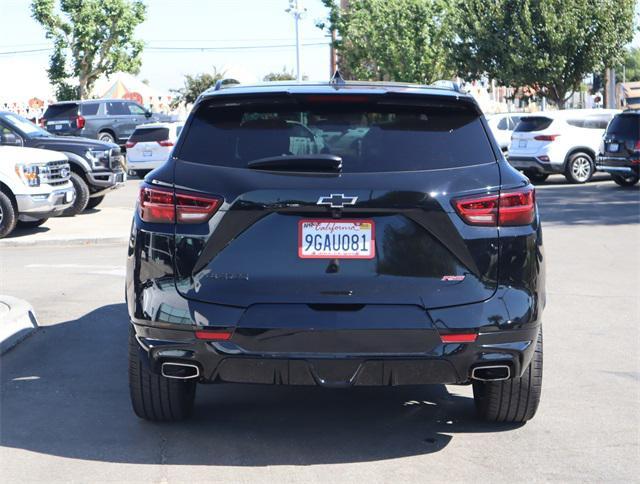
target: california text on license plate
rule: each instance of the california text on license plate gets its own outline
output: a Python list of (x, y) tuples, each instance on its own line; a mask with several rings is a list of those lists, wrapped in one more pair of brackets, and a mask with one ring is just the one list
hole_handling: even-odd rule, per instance
[(327, 219), (306, 219), (298, 221), (298, 254), (300, 258), (315, 258), (370, 259), (375, 256), (375, 225), (373, 220), (351, 220), (343, 219), (339, 220)]

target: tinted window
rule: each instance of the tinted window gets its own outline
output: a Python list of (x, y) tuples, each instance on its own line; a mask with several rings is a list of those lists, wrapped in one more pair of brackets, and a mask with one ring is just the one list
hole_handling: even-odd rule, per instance
[(635, 140), (640, 139), (640, 116), (633, 114), (621, 114), (613, 118), (607, 129), (607, 135), (614, 136), (617, 138)]
[(516, 132), (525, 132), (540, 131), (548, 128), (552, 123), (553, 119), (545, 117), (539, 116), (532, 116), (528, 117), (523, 117), (517, 125), (515, 129)]
[(97, 103), (85, 103), (81, 105), (81, 114), (86, 116), (89, 115), (97, 115), (99, 108), (99, 103), (95, 102)]
[(169, 129), (164, 127), (154, 127), (150, 128), (137, 128), (131, 136), (129, 141), (140, 142), (149, 142), (165, 140), (169, 139)]
[(224, 107), (210, 103), (199, 106), (183, 139), (180, 156), (184, 160), (234, 167), (246, 167), (249, 161), (266, 157), (296, 154), (326, 153), (342, 156), (344, 172), (406, 171), (454, 167), (495, 161), (495, 157), (478, 115), (469, 108), (461, 105), (424, 107), (398, 106), (387, 104), (313, 102), (308, 104), (301, 101), (299, 104), (240, 105)]
[(593, 116), (591, 117), (585, 118), (584, 123), (584, 128), (591, 129), (595, 129), (604, 130), (607, 126), (611, 116)]
[(62, 104), (54, 104), (49, 106), (45, 112), (43, 116), (45, 119), (49, 119), (72, 118), (78, 116), (78, 110), (79, 106), (75, 103), (66, 103)]
[(144, 108), (134, 103), (127, 103), (128, 113), (128, 114), (137, 115), (143, 115), (145, 112)]
[(120, 101), (115, 101), (106, 103), (107, 113), (110, 115), (130, 115), (129, 111), (125, 103)]
[(508, 128), (508, 119), (505, 117), (501, 119), (497, 125), (497, 129), (502, 130), (507, 130)]
[(180, 134), (183, 128), (183, 125), (181, 125), (176, 127), (176, 136), (177, 138)]

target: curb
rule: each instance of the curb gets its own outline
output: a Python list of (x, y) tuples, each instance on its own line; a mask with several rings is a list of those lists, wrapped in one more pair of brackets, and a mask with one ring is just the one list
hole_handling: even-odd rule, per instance
[(127, 243), (129, 239), (127, 236), (113, 236), (111, 237), (81, 237), (59, 238), (37, 239), (5, 239), (0, 241), (0, 248), (5, 247), (56, 246), (100, 245), (110, 245), (123, 243)]
[(3, 354), (14, 347), (28, 336), (34, 332), (38, 327), (37, 319), (33, 308), (27, 301), (9, 296), (0, 295), (0, 354)]

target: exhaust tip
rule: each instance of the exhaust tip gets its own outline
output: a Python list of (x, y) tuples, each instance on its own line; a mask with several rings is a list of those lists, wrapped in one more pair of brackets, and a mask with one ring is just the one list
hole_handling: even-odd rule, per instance
[(473, 368), (471, 376), (472, 379), (483, 381), (498, 381), (505, 380), (509, 379), (511, 375), (511, 371), (509, 365), (493, 365), (489, 366), (480, 366)]
[(163, 362), (161, 368), (161, 375), (167, 378), (178, 379), (189, 379), (198, 378), (200, 375), (200, 370), (198, 366), (194, 364), (169, 362)]

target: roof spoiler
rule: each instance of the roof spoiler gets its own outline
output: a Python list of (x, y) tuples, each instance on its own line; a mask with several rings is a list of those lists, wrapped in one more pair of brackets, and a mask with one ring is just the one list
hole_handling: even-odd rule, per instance
[(238, 85), (241, 83), (237, 80), (232, 78), (223, 78), (225, 79), (221, 79), (217, 80), (215, 84), (214, 91), (217, 91), (228, 85)]

